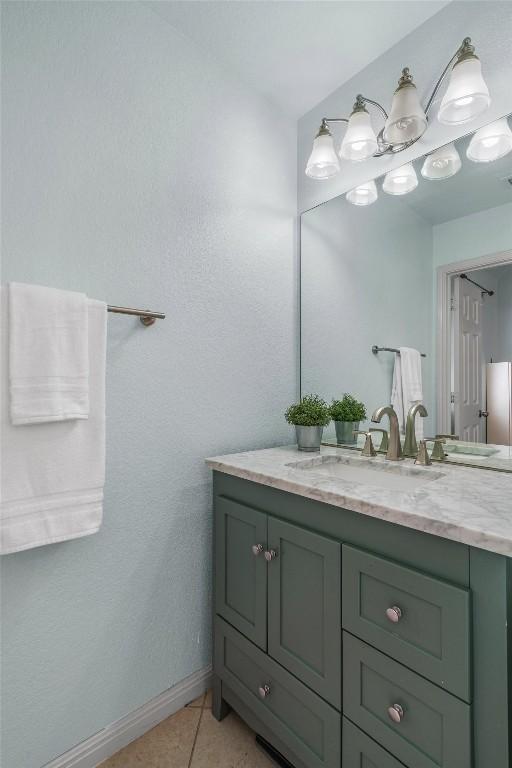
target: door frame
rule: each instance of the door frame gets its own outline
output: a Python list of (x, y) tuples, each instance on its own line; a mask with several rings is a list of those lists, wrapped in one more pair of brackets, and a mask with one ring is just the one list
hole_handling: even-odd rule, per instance
[(437, 268), (437, 331), (435, 343), (436, 347), (436, 409), (437, 433), (450, 434), (451, 430), (451, 418), (450, 399), (451, 348), (450, 327), (451, 323), (450, 288), (451, 278), (462, 272), (470, 272), (488, 267), (512, 264), (512, 249), (485, 255), (475, 258), (442, 265)]

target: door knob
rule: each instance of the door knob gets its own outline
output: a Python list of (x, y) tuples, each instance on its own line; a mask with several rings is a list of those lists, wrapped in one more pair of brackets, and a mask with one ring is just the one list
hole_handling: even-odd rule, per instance
[(489, 412), (487, 411), (479, 410), (479, 414), (478, 414), (481, 419), (482, 417), (487, 418), (489, 414)]
[(263, 549), (264, 549), (262, 544), (259, 543), (257, 544), (252, 545), (252, 553), (256, 556), (260, 555), (263, 551)]
[(390, 607), (386, 610), (386, 616), (390, 622), (394, 623), (398, 623), (402, 617), (402, 610), (397, 605)]
[(277, 556), (277, 551), (273, 549), (272, 549), (265, 551), (264, 555), (265, 559), (269, 562), (276, 558)]
[(394, 723), (399, 724), (402, 720), (404, 716), (404, 711), (402, 707), (398, 704), (394, 704), (389, 707), (387, 711), (390, 718)]
[(263, 699), (267, 697), (270, 693), (270, 687), (268, 684), (264, 684), (264, 685), (259, 687), (258, 690), (259, 696)]

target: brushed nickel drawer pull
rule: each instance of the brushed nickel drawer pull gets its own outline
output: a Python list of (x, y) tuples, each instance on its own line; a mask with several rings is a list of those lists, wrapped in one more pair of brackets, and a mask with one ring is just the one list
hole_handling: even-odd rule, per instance
[(265, 551), (264, 555), (265, 559), (269, 562), (276, 558), (277, 558), (277, 551), (273, 549), (272, 549)]
[(394, 623), (398, 623), (402, 617), (402, 610), (396, 605), (391, 607), (386, 610), (386, 616), (390, 622)]
[(259, 687), (258, 690), (259, 696), (263, 699), (265, 699), (270, 693), (270, 687), (268, 684), (264, 684), (264, 685)]
[(252, 553), (256, 556), (260, 555), (263, 551), (264, 548), (262, 544), (259, 543), (257, 544), (252, 545)]
[(399, 724), (402, 720), (404, 716), (404, 711), (402, 707), (398, 704), (393, 704), (387, 711), (390, 718), (394, 723)]

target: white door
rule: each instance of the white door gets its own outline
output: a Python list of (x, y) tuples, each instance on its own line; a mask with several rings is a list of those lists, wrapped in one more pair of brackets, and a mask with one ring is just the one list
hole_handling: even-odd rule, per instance
[(482, 312), (481, 290), (466, 280), (455, 278), (454, 335), (454, 398), (455, 432), (461, 440), (473, 442), (485, 442), (485, 429), (484, 418), (479, 415), (484, 409), (483, 397)]

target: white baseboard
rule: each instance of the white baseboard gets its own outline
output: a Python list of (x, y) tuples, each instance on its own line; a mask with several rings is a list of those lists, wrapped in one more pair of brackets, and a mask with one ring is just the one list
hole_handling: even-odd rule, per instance
[(152, 699), (141, 707), (100, 731), (45, 765), (43, 768), (94, 768), (128, 744), (199, 696), (210, 686), (212, 668), (208, 666), (185, 679)]

